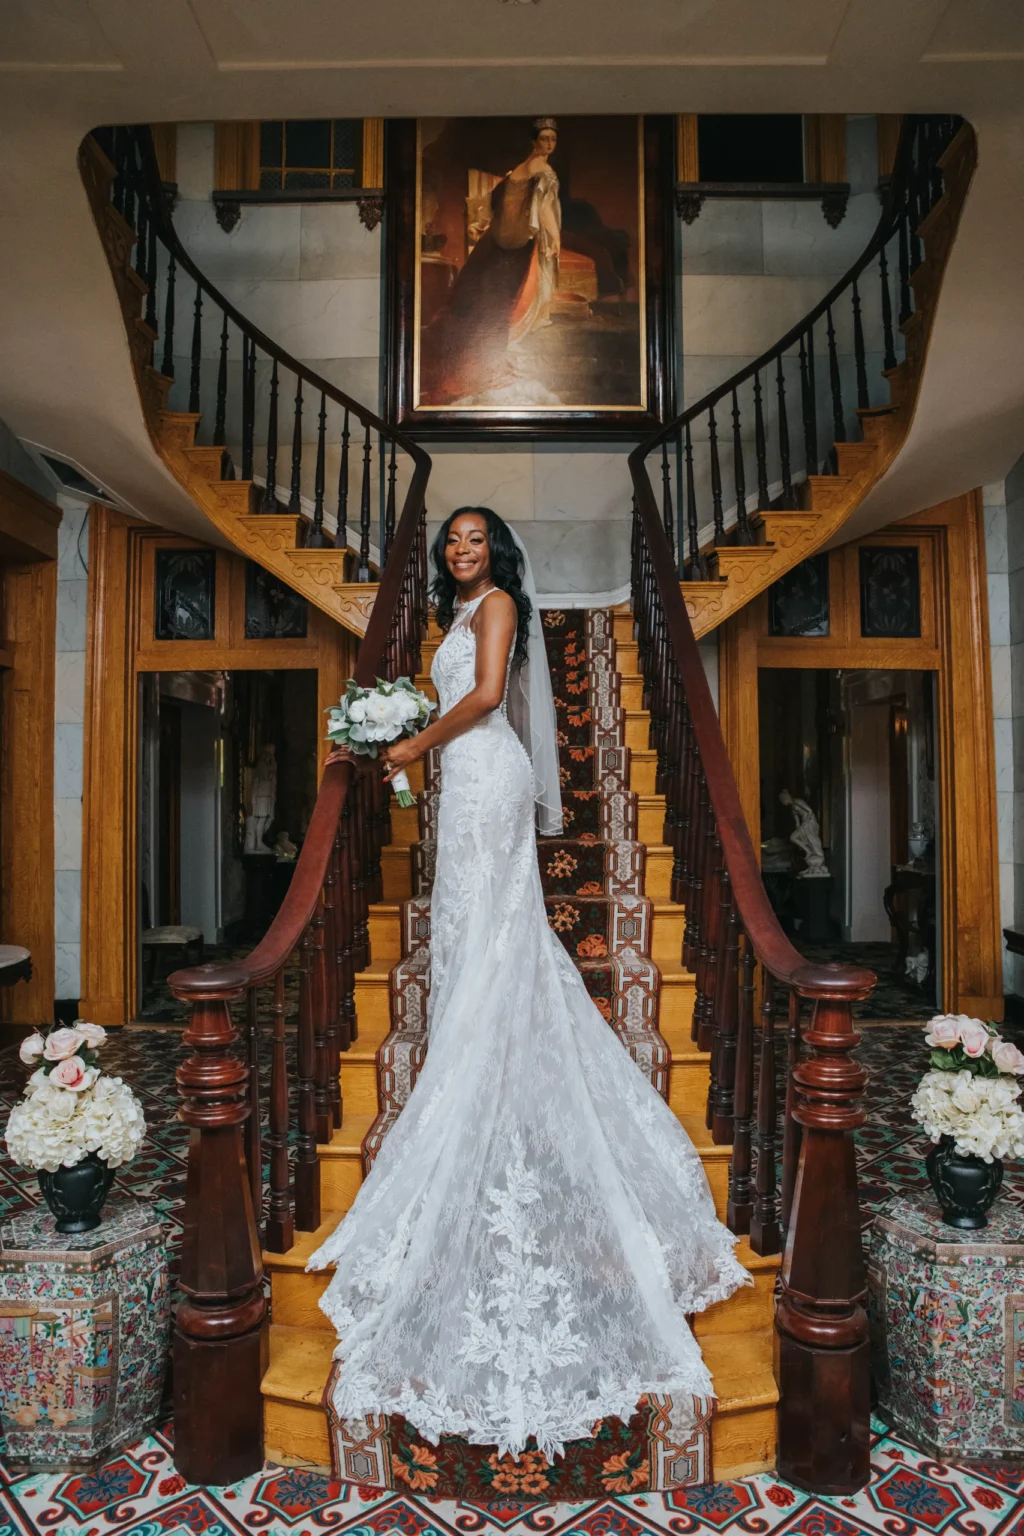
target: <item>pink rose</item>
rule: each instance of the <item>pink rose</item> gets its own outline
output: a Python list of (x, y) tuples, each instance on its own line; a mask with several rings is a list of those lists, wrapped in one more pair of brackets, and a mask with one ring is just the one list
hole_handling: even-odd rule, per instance
[(994, 1063), (1001, 1072), (1017, 1074), (1024, 1072), (1024, 1056), (1017, 1047), (1010, 1042), (996, 1039), (992, 1045), (991, 1054)]
[(103, 1027), (90, 1022), (79, 1020), (73, 1027), (80, 1037), (80, 1041), (90, 1048), (95, 1049), (102, 1045), (106, 1038), (106, 1032)]
[(960, 1037), (960, 1026), (958, 1018), (952, 1015), (935, 1016), (930, 1022), (926, 1035), (926, 1043), (933, 1048), (952, 1050), (956, 1045)]
[(968, 1057), (976, 1059), (982, 1057), (988, 1048), (989, 1038), (988, 1030), (980, 1020), (966, 1018), (960, 1025), (960, 1041), (964, 1051)]
[(82, 1042), (82, 1038), (76, 1028), (62, 1027), (51, 1032), (46, 1039), (43, 1054), (47, 1061), (56, 1062), (62, 1061), (74, 1055)]
[(49, 1075), (49, 1083), (72, 1092), (82, 1092), (90, 1087), (98, 1075), (97, 1068), (88, 1068), (79, 1056), (73, 1055), (60, 1062)]
[(30, 1065), (36, 1061), (43, 1052), (45, 1042), (42, 1035), (37, 1031), (21, 1041), (19, 1048), (19, 1057), (24, 1064)]

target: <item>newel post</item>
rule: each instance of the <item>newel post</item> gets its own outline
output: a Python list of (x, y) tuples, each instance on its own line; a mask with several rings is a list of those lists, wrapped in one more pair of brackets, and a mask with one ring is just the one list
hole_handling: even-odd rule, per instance
[(825, 973), (809, 972), (798, 980), (797, 991), (814, 1002), (813, 1017), (804, 1038), (810, 1054), (794, 1067), (794, 1117), (804, 1130), (783, 1263), (776, 1319), (780, 1345), (779, 1475), (799, 1486), (824, 1495), (847, 1495), (865, 1485), (869, 1477), (869, 1352), (859, 1206), (853, 1132), (865, 1120), (860, 1101), (867, 1075), (851, 1054), (860, 1040), (852, 1025), (852, 1002), (869, 994), (874, 978), (867, 972), (844, 971), (842, 993)]
[(173, 1342), (174, 1463), (191, 1484), (229, 1484), (260, 1469), (263, 1461), (261, 1378), (266, 1366), (266, 1302), (262, 1290), (263, 1264), (243, 1146), (242, 1127), (249, 1114), (246, 1064), (234, 1049), (239, 1039), (229, 1007), (245, 993), (244, 973), (212, 966), (177, 973), (169, 979), (175, 996), (191, 1004), (191, 1018), (182, 1039), (192, 1052), (176, 1073), (181, 1103), (179, 1118), (190, 1127), (180, 1279), (185, 1296), (177, 1308)]

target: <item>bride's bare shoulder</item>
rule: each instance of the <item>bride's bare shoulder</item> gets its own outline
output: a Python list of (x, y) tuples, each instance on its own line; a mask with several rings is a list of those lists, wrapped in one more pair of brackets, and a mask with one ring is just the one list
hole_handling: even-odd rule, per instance
[(506, 629), (509, 622), (517, 618), (516, 604), (509, 593), (498, 587), (486, 594), (486, 599), (480, 603), (473, 621), (473, 627), (478, 633), (481, 627)]

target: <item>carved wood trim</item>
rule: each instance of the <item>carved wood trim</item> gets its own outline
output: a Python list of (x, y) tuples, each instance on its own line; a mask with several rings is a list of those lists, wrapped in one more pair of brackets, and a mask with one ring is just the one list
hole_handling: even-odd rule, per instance
[(32, 973), (30, 980), (0, 990), (0, 1017), (5, 1023), (51, 1025), (55, 992), (54, 841), (54, 711), (57, 572), (56, 561), (33, 555), (32, 563), (0, 563), (4, 629), (2, 639), (7, 665), (0, 690), (0, 906), (3, 942), (22, 945), (31, 951)]

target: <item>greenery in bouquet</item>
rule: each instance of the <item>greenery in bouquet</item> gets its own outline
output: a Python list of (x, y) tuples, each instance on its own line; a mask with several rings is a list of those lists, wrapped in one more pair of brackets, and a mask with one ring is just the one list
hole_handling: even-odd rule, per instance
[[(381, 749), (402, 738), (414, 736), (428, 724), (435, 705), (408, 677), (400, 677), (393, 682), (377, 679), (374, 689), (364, 688), (349, 678), (344, 694), (337, 705), (329, 709), (327, 738), (336, 744), (347, 747), (353, 754), (377, 758)], [(415, 803), (406, 774), (403, 769), (391, 780), (399, 806), (410, 806)]]

